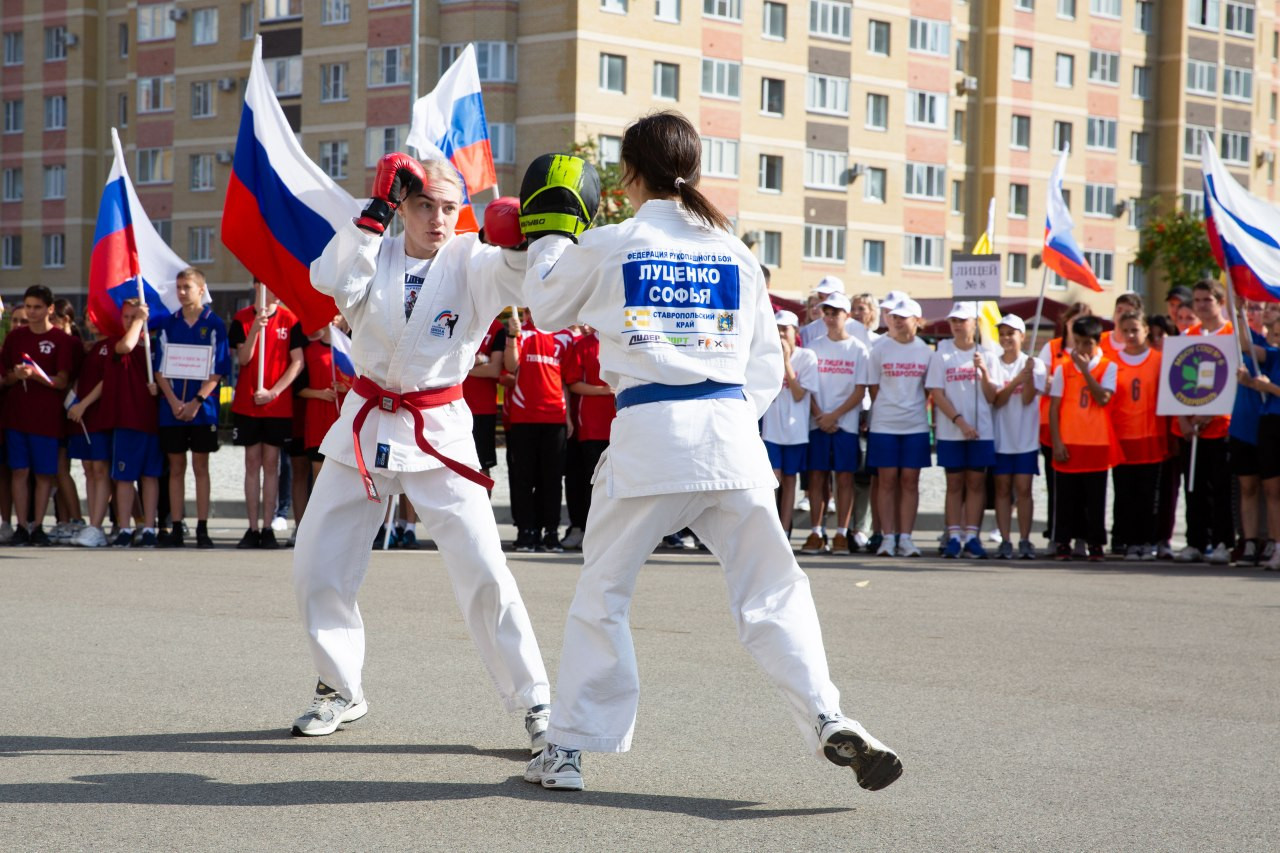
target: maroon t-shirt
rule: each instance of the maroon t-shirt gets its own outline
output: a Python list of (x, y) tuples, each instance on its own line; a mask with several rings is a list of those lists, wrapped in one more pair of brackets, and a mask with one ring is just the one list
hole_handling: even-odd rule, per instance
[[(65, 435), (66, 416), (63, 404), (67, 391), (54, 389), (39, 379), (29, 379), (10, 386), (6, 395), (6, 427), (30, 434), (61, 438)], [(0, 352), (0, 364), (6, 374), (23, 361), (23, 354), (28, 355), (54, 380), (61, 371), (71, 380), (77, 361), (77, 351), (81, 349), (81, 342), (59, 329), (53, 328), (42, 334), (37, 334), (25, 325), (10, 331)]]
[[(106, 365), (112, 353), (112, 345), (106, 338), (92, 344), (82, 364), (75, 388), (77, 401), (84, 400), (104, 378)], [(111, 428), (106, 417), (105, 386), (104, 393), (100, 399), (89, 407), (85, 413), (82, 420), (85, 429), (90, 432), (104, 431)], [(77, 425), (68, 425), (68, 430), (74, 434), (82, 429)]]
[(109, 345), (109, 354), (104, 369), (102, 401), (105, 409), (104, 418), (111, 429), (130, 429), (153, 434), (158, 432), (158, 396), (152, 396), (147, 389), (147, 375), (146, 352), (141, 340), (130, 353), (118, 354), (114, 347), (121, 337), (111, 337), (106, 341)]
[[(617, 414), (614, 396), (592, 396), (572, 394), (576, 401), (574, 416), (576, 438), (580, 441), (609, 440), (612, 422)], [(563, 379), (566, 386), (580, 382), (599, 387), (608, 387), (600, 378), (599, 347), (599, 337), (593, 332), (574, 341), (563, 364)]]

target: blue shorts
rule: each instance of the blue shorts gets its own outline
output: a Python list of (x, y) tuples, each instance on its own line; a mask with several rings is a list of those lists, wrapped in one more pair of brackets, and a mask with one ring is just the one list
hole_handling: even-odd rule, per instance
[(860, 458), (860, 442), (856, 434), (838, 430), (833, 434), (818, 430), (811, 430), (808, 448), (808, 470), (819, 471), (831, 471), (843, 473), (852, 473), (858, 471)]
[(68, 458), (90, 461), (107, 461), (111, 455), (111, 431), (96, 431), (89, 433), (87, 439), (84, 432), (80, 430), (72, 433), (68, 438)]
[(901, 435), (888, 433), (879, 433), (872, 431), (868, 438), (867, 462), (869, 467), (880, 468), (897, 468), (920, 469), (931, 466), (930, 447), (930, 437), (928, 432)]
[(936, 449), (937, 463), (949, 472), (964, 470), (982, 470), (995, 466), (996, 460), (994, 440), (938, 440)]
[(808, 455), (808, 444), (781, 445), (768, 441), (764, 441), (769, 460), (772, 468), (781, 471), (783, 475), (795, 475), (806, 468)]
[(52, 437), (28, 433), (13, 429), (6, 429), (7, 456), (9, 467), (13, 470), (31, 469), (35, 474), (43, 476), (53, 476), (58, 473), (59, 451), (59, 439)]
[(1033, 451), (1017, 454), (1009, 454), (997, 453), (993, 473), (998, 476), (1007, 475), (1018, 475), (1022, 474), (1039, 475), (1039, 451)]
[(131, 482), (143, 477), (159, 477), (163, 470), (163, 456), (160, 450), (158, 435), (129, 429), (117, 429), (112, 432), (111, 479), (118, 481)]

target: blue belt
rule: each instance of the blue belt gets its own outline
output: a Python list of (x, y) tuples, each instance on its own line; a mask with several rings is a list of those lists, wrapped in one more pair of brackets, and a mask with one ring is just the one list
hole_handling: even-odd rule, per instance
[(618, 392), (615, 399), (616, 407), (619, 411), (630, 406), (665, 401), (714, 399), (721, 398), (746, 399), (742, 385), (706, 380), (698, 383), (683, 385), (670, 385), (654, 383), (636, 386)]

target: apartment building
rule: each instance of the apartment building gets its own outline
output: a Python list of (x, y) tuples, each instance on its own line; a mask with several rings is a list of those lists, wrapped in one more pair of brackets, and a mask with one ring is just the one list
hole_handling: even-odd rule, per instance
[[(524, 164), (537, 154), (596, 136), (605, 159), (617, 159), (622, 130), (635, 115), (667, 107), (685, 112), (704, 134), (703, 190), (727, 212), (784, 293), (803, 294), (824, 274), (838, 274), (855, 290), (905, 289), (922, 298), (947, 296), (950, 254), (966, 250), (985, 228), (988, 199), (996, 198), (995, 246), (1004, 256), (1007, 295), (1038, 290), (1047, 180), (1061, 149), (1070, 148), (1065, 184), (1079, 240), (1108, 292), (1094, 299), (1102, 309), (1117, 291), (1148, 288), (1132, 259), (1148, 200), (1200, 206), (1199, 129), (1208, 130), (1234, 174), (1255, 192), (1274, 199), (1279, 46), (1276, 3), (1247, 0), (876, 0), (421, 0), (418, 33), (418, 90), (425, 93), (466, 43), (475, 43), (501, 189), (514, 192)], [(9, 297), (37, 280), (64, 294), (84, 293), (98, 197), (110, 161), (109, 128), (119, 127), (139, 197), (176, 252), (206, 270), (222, 304), (244, 295), (247, 275), (217, 237), (254, 37), (262, 35), (264, 60), (286, 114), (308, 154), (355, 197), (363, 196), (379, 155), (404, 146), (411, 101), (413, 8), (408, 0), (107, 0), (87, 8), (60, 0), (0, 0), (2, 132), (0, 136), (0, 292)], [(1050, 280), (1051, 297), (1080, 299), (1078, 287)]]

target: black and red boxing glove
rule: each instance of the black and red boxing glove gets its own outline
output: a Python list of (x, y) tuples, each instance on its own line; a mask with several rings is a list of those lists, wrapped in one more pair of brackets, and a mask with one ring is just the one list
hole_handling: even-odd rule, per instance
[(378, 162), (371, 190), (370, 202), (356, 221), (356, 225), (376, 234), (383, 234), (399, 206), (411, 195), (420, 191), (426, 183), (426, 174), (418, 160), (405, 153), (393, 152), (383, 156)]
[(498, 197), (486, 206), (484, 216), (484, 224), (480, 232), (480, 239), (488, 244), (510, 249), (526, 248), (527, 242), (520, 228), (520, 200), (516, 197)]

